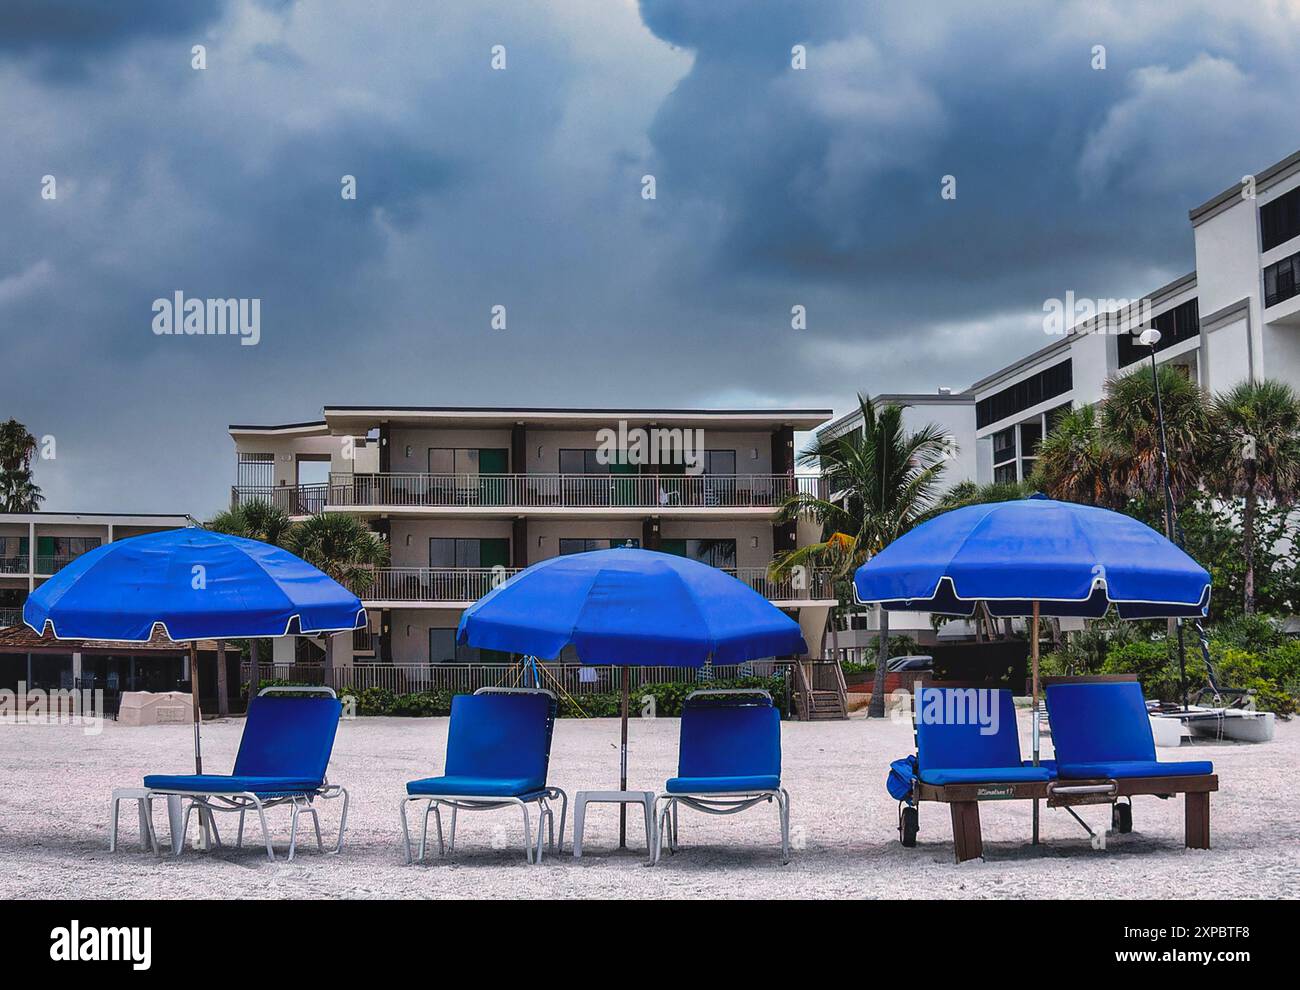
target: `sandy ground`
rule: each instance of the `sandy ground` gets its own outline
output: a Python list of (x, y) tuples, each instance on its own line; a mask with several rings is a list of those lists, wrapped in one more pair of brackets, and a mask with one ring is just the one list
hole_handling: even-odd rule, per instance
[[(864, 721), (783, 724), (784, 782), (792, 797), (793, 862), (779, 865), (777, 814), (772, 805), (724, 818), (681, 812), (682, 851), (647, 870), (639, 853), (616, 854), (617, 807), (591, 806), (581, 861), (566, 852), (532, 868), (523, 863), (521, 821), (512, 810), (461, 816), (455, 860), (408, 866), (403, 863), (396, 807), (406, 780), (440, 771), (447, 720), (368, 718), (342, 723), (329, 776), (351, 789), (352, 805), (344, 854), (335, 858), (304, 852), (294, 863), (269, 863), (256, 847), (157, 859), (138, 848), (134, 806), (124, 804), (120, 852), (107, 853), (107, 806), (112, 786), (136, 786), (145, 772), (186, 772), (191, 729), (180, 726), (129, 728), (110, 723), (94, 738), (73, 727), (0, 725), (5, 785), (0, 791), (0, 898), (573, 897), (1201, 898), (1300, 897), (1300, 722), (1279, 724), (1276, 740), (1266, 745), (1185, 744), (1178, 756), (1214, 759), (1222, 788), (1212, 799), (1212, 850), (1183, 849), (1183, 800), (1135, 799), (1133, 833), (1110, 836), (1105, 851), (1093, 850), (1081, 828), (1063, 811), (1043, 810), (1044, 847), (1030, 848), (1030, 803), (993, 801), (982, 806), (986, 860), (955, 865), (947, 809), (924, 804), (918, 848), (904, 850), (896, 839), (896, 805), (882, 786), (889, 761), (911, 751), (910, 724)], [(551, 782), (568, 790), (614, 788), (617, 783), (617, 721), (561, 720), (554, 736)], [(675, 769), (679, 722), (662, 718), (631, 722), (630, 786), (656, 790)], [(204, 724), (205, 762), (212, 771), (230, 768), (243, 723), (231, 720)], [(279, 853), (287, 849), (288, 811), (280, 808), (271, 820)], [(1109, 808), (1081, 809), (1094, 828), (1109, 824)], [(339, 802), (326, 802), (322, 814), (328, 835), (336, 827)], [(1028, 716), (1021, 712), (1024, 752), (1028, 752)], [(223, 817), (223, 834), (233, 839), (233, 818)], [(644, 843), (631, 816), (630, 842)], [(165, 839), (166, 817), (160, 805), (155, 814)]]

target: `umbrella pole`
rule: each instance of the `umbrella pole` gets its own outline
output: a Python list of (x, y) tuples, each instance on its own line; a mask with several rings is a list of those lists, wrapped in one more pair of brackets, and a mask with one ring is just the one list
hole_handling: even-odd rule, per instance
[[(1030, 635), (1031, 643), (1032, 678), (1032, 736), (1033, 766), (1039, 766), (1040, 748), (1040, 730), (1038, 706), (1039, 688), (1039, 634), (1040, 604), (1035, 600), (1032, 605), (1032, 614)], [(1040, 802), (1035, 798), (1033, 804), (1032, 841), (1034, 845), (1039, 844), (1040, 826)]]
[(192, 704), (194, 728), (194, 740), (195, 774), (202, 774), (201, 739), (200, 733), (201, 713), (199, 694), (198, 650), (196, 641), (191, 641), (189, 645), (189, 662), (192, 693)]
[[(621, 669), (621, 744), (620, 767), (620, 791), (627, 791), (627, 759), (628, 737), (629, 693), (629, 681), (628, 668), (625, 664)], [(626, 804), (620, 803), (619, 849), (626, 849)]]

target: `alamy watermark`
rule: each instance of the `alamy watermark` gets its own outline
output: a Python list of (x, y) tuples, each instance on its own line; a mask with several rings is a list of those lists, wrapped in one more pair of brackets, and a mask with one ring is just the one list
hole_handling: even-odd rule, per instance
[(29, 689), (25, 681), (19, 681), (16, 689), (0, 689), (0, 725), (38, 725), (81, 726), (85, 735), (94, 736), (102, 733), (104, 722), (104, 691), (100, 689)]
[(154, 335), (197, 336), (216, 335), (239, 336), (241, 345), (257, 345), (260, 340), (260, 298), (186, 298), (182, 291), (176, 290), (171, 297), (159, 297), (152, 302), (153, 321), (151, 325)]
[(1153, 307), (1150, 298), (1129, 299), (1125, 298), (1094, 298), (1078, 296), (1071, 290), (1066, 292), (1064, 298), (1048, 298), (1043, 304), (1043, 329), (1046, 334), (1058, 336), (1071, 332), (1094, 334), (1120, 334), (1128, 332), (1125, 328), (1130, 316), (1136, 316), (1135, 326), (1149, 326), (1153, 318)]
[(628, 427), (628, 422), (620, 420), (616, 428), (602, 428), (596, 432), (597, 443), (596, 460), (602, 465), (621, 464), (636, 466), (683, 466), (687, 475), (701, 475), (704, 469), (704, 430), (698, 429)]
[(889, 699), (891, 720), (899, 724), (910, 717), (916, 725), (964, 725), (977, 726), (981, 736), (993, 736), (998, 734), (1000, 723), (999, 690), (990, 688), (921, 688), (919, 704), (909, 691), (902, 689), (892, 692)]

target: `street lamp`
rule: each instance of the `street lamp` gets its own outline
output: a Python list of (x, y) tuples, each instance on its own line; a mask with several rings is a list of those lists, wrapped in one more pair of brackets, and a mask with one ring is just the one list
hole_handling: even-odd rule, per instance
[[(1153, 326), (1141, 331), (1137, 341), (1149, 348), (1158, 422), (1163, 491), (1165, 506), (1166, 536), (1182, 549), (1181, 534), (1176, 522), (1176, 511), (1171, 488), (1166, 432), (1156, 358), (1157, 347), (1162, 337), (1161, 332)], [(1180, 680), (1184, 712), (1189, 708), (1185, 663), (1185, 648), (1183, 622), (1179, 617), (1176, 622)]]

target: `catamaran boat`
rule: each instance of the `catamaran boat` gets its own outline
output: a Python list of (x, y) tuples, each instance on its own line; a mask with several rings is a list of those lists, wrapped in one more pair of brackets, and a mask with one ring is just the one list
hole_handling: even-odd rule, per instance
[(1194, 737), (1257, 743), (1273, 740), (1275, 728), (1275, 714), (1241, 707), (1212, 707), (1195, 704), (1187, 706), (1162, 706), (1157, 702), (1151, 702), (1148, 707), (1157, 746), (1177, 746), (1185, 733)]

